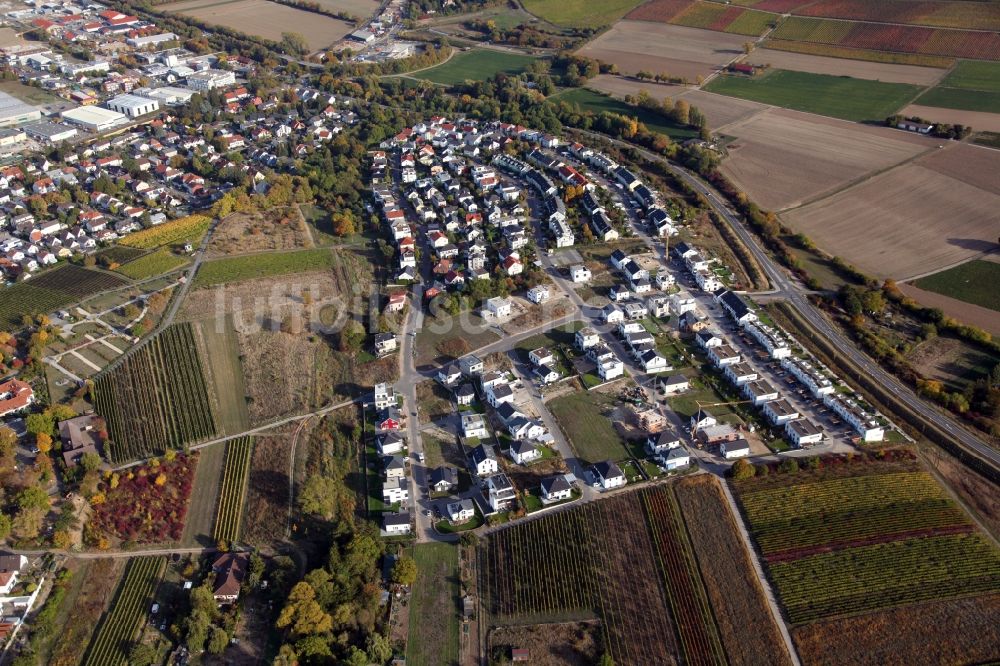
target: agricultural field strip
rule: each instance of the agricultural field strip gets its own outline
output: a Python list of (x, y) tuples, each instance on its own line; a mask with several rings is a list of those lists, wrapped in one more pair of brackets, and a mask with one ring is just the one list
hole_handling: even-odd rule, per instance
[(1000, 551), (986, 537), (976, 534), (963, 534), (892, 542), (820, 554), (792, 561), (767, 564), (790, 621), (795, 625), (829, 617), (872, 610), (934, 599), (941, 599), (1000, 590)]
[(95, 387), (95, 408), (107, 421), (113, 445), (109, 449), (109, 457), (116, 462), (153, 455), (166, 449), (216, 434), (216, 428), (190, 323), (170, 326), (136, 353), (124, 359), (122, 364), (97, 380)]
[(243, 500), (245, 496), (249, 475), (253, 441), (249, 436), (227, 442), (227, 448), (214, 535), (215, 540), (235, 541), (239, 538), (243, 509)]
[(117, 593), (99, 626), (83, 661), (83, 666), (92, 666), (117, 665), (127, 663), (127, 655), (122, 644), (131, 642), (141, 618), (160, 580), (166, 561), (163, 557), (150, 556), (130, 560), (127, 571), (121, 582)]

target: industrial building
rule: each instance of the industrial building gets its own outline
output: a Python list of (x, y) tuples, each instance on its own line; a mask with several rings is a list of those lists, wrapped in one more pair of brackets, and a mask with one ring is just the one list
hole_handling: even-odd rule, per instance
[(141, 96), (130, 94), (123, 94), (110, 99), (106, 103), (109, 109), (122, 113), (132, 119), (157, 111), (159, 108), (159, 101), (148, 97)]
[(170, 106), (189, 102), (191, 98), (195, 93), (191, 90), (186, 88), (169, 86), (165, 86), (157, 88), (140, 88), (134, 91), (134, 94), (147, 98), (157, 100), (162, 104)]
[(234, 72), (221, 70), (208, 69), (203, 71), (193, 73), (187, 76), (186, 83), (189, 88), (196, 91), (207, 91), (216, 88), (234, 84), (236, 81)]
[(90, 132), (103, 132), (126, 123), (128, 119), (124, 114), (97, 106), (86, 106), (62, 112), (62, 119)]
[(64, 124), (45, 121), (41, 121), (24, 126), (25, 133), (32, 138), (43, 143), (58, 143), (62, 141), (67, 140), (77, 135), (77, 129)]
[(0, 128), (7, 127), (41, 119), (41, 111), (6, 93), (0, 92)]

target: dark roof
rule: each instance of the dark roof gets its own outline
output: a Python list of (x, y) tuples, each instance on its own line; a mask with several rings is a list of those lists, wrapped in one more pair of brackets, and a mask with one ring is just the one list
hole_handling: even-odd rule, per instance
[(460, 396), (470, 396), (475, 394), (475, 390), (473, 386), (469, 383), (465, 383), (456, 390), (456, 394)]
[(237, 553), (226, 553), (217, 558), (212, 566), (217, 575), (215, 579), (213, 593), (217, 597), (229, 597), (238, 595), (241, 585), (246, 573), (248, 558), (245, 554)]
[(623, 472), (617, 464), (613, 461), (607, 460), (595, 464), (594, 469), (598, 474), (600, 476), (605, 479), (616, 477), (624, 476)]
[(458, 481), (458, 471), (455, 467), (441, 466), (430, 471), (429, 478), (431, 485), (436, 485), (441, 482), (446, 482), (452, 485), (457, 485)]
[(556, 475), (556, 476), (544, 478), (541, 482), (541, 488), (544, 494), (550, 494), (555, 492), (569, 490), (570, 486), (566, 480), (564, 475)]
[(496, 410), (498, 416), (506, 422), (508, 420), (520, 413), (512, 403), (502, 403)]
[(490, 477), (489, 480), (492, 486), (497, 490), (502, 490), (514, 487), (508, 476), (503, 473), (499, 473)]
[(688, 378), (682, 375), (672, 375), (661, 381), (665, 386), (678, 385), (684, 383), (688, 383)]
[(526, 441), (516, 441), (511, 444), (511, 450), (515, 453), (521, 455), (537, 449), (534, 445)]
[(471, 450), (470, 456), (473, 462), (477, 464), (486, 460), (491, 459), (495, 460), (495, 456), (491, 448), (486, 447), (484, 444), (480, 444)]
[(410, 516), (408, 512), (402, 512), (400, 513), (389, 513), (383, 514), (384, 518), (384, 526), (397, 525), (408, 525), (410, 522)]
[(720, 297), (721, 303), (731, 312), (734, 317), (738, 319), (751, 312), (744, 300), (737, 293), (730, 291), (725, 291)]

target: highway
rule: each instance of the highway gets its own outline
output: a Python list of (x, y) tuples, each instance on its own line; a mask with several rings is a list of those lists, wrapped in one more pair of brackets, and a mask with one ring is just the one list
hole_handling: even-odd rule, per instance
[(644, 158), (662, 163), (675, 175), (705, 197), (713, 208), (730, 226), (760, 264), (771, 283), (775, 296), (780, 296), (795, 307), (816, 333), (826, 338), (837, 351), (849, 359), (869, 376), (892, 392), (902, 403), (926, 420), (933, 421), (962, 447), (1000, 471), (1000, 452), (959, 424), (948, 413), (926, 402), (862, 351), (851, 341), (817, 308), (807, 299), (805, 287), (791, 278), (774, 262), (742, 220), (727, 207), (722, 196), (712, 187), (685, 169), (652, 152), (600, 134), (585, 132), (612, 142), (621, 147), (637, 150)]

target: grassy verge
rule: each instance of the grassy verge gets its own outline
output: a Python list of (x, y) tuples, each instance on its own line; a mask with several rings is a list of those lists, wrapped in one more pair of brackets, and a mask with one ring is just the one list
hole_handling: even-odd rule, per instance
[(617, 460), (623, 459), (627, 452), (624, 439), (616, 431), (610, 418), (604, 413), (614, 405), (610, 398), (599, 393), (576, 393), (558, 398), (548, 403), (550, 409), (581, 459), (589, 463), (595, 463), (606, 459)]

